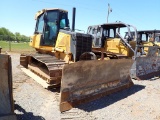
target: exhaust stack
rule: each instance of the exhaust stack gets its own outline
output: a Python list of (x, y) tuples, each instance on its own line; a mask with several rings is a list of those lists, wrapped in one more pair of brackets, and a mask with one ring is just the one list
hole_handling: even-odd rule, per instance
[(73, 7), (72, 20), (72, 31), (75, 31), (75, 19), (76, 9), (77, 8)]

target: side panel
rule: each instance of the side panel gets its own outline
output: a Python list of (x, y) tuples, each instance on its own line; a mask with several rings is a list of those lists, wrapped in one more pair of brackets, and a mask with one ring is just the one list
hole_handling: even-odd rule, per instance
[(63, 111), (68, 110), (77, 105), (83, 103), (93, 100), (112, 93), (115, 92), (128, 88), (133, 85), (133, 83), (130, 78), (129, 71), (134, 60), (124, 59), (115, 60), (117, 59), (113, 60), (103, 61), (94, 60), (90, 61), (80, 61), (72, 64), (66, 65), (64, 67), (62, 71), (61, 92), (60, 111)]
[(105, 50), (110, 52), (122, 54), (127, 56), (128, 54), (128, 49), (121, 43), (119, 38), (110, 38), (106, 40), (105, 45)]
[(64, 32), (59, 32), (57, 39), (55, 48), (57, 48), (63, 50), (64, 52), (71, 53), (70, 46), (71, 35), (70, 34), (62, 33)]
[[(130, 41), (129, 43), (134, 50), (135, 50), (136, 45), (136, 41)], [(128, 57), (130, 57), (134, 56), (134, 55), (133, 51), (129, 49), (128, 52), (129, 50)]]
[(49, 45), (43, 46), (41, 46), (41, 42), (40, 42), (42, 38), (41, 39), (42, 35), (40, 34), (36, 34), (38, 35), (34, 34), (36, 35), (31, 36), (31, 39), (29, 45), (34, 48), (38, 51), (43, 53), (44, 52), (51, 52), (53, 50), (53, 46), (47, 46)]
[[(160, 46), (160, 41), (157, 42), (156, 40), (155, 44), (159, 46)], [(159, 38), (159, 40), (160, 40), (160, 39)]]
[[(142, 42), (143, 46), (153, 46), (153, 43), (149, 42)], [(148, 51), (148, 47), (144, 47), (144, 50), (147, 54)]]
[(66, 33), (60, 32), (59, 32), (56, 43), (55, 50), (55, 52), (56, 50), (55, 55), (57, 58), (65, 60), (67, 63), (70, 59), (71, 61), (71, 54), (70, 56), (71, 52), (71, 46), (70, 48), (71, 39), (71, 35)]
[(40, 42), (42, 34), (41, 36), (41, 34), (37, 34), (36, 36), (36, 34), (32, 36), (30, 42), (30, 46), (36, 48), (40, 48)]
[[(12, 73), (11, 68), (12, 70), (11, 65), (11, 59), (9, 55), (4, 55), (0, 54), (0, 120), (2, 120), (6, 118), (7, 118), (7, 116), (14, 114), (13, 99), (12, 84)], [(9, 119), (15, 120), (15, 116), (14, 115), (12, 119), (12, 117)]]

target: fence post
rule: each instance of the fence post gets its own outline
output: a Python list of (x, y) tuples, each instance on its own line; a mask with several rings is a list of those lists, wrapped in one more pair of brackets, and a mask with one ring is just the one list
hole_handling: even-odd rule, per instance
[(0, 52), (1, 54), (2, 47), (0, 45)]
[(9, 40), (9, 51), (11, 51), (11, 43), (10, 36), (8, 36)]

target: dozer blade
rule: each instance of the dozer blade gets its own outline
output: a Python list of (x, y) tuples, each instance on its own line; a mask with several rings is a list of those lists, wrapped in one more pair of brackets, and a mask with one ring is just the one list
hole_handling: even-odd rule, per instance
[(79, 105), (79, 104), (87, 102), (118, 91), (131, 87), (133, 84), (132, 79), (131, 81), (129, 72), (131, 67), (133, 63), (133, 60), (129, 59), (116, 59), (112, 60), (106, 60), (108, 61), (102, 60), (80, 61), (76, 63), (65, 65), (62, 71), (61, 92), (60, 107), (60, 111), (62, 112), (70, 109), (75, 106)]
[(131, 72), (131, 78), (134, 78), (140, 80), (145, 80), (150, 79), (155, 77), (159, 77), (160, 75), (160, 47), (158, 46), (150, 46), (148, 49), (148, 54), (145, 56), (141, 57), (137, 57), (132, 67)]
[(14, 105), (13, 107), (14, 103), (13, 100), (12, 83), (12, 73), (11, 68), (12, 70), (11, 65), (11, 59), (9, 55), (6, 55), (0, 54), (0, 120), (16, 120), (16, 115), (14, 113)]

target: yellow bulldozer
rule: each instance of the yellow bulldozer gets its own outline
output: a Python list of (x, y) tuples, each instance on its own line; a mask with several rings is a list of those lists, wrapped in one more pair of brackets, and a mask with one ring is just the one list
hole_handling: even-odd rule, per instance
[[(133, 83), (130, 76), (130, 71), (131, 67), (134, 62), (134, 59), (117, 59), (117, 57), (123, 58), (124, 57), (130, 57), (130, 58), (136, 54), (135, 50), (136, 46), (132, 48), (125, 40), (119, 38), (117, 43), (116, 40), (109, 38), (110, 43), (101, 42), (100, 46), (112, 44), (112, 47), (122, 44), (118, 48), (122, 48), (121, 52), (125, 51), (126, 48), (130, 53), (124, 52), (124, 55), (118, 53), (113, 55), (112, 53), (115, 53), (115, 51), (110, 51), (111, 54), (108, 54), (105, 56), (104, 51), (112, 48), (106, 48), (102, 50), (98, 51), (96, 47), (95, 50), (93, 44), (95, 44), (94, 39), (92, 42), (93, 35), (82, 33), (75, 32), (75, 13), (76, 9), (73, 7), (72, 28), (70, 30), (68, 15), (68, 11), (61, 9), (44, 9), (37, 12), (35, 17), (36, 21), (36, 25), (35, 29), (34, 34), (31, 38), (30, 45), (38, 51), (34, 54), (22, 54), (20, 57), (20, 64), (26, 68), (30, 69), (33, 72), (41, 77), (48, 84), (47, 88), (52, 87), (60, 87), (60, 112), (65, 111), (70, 109), (75, 106), (92, 100), (97, 99), (105, 95), (111, 94), (118, 91), (131, 87)], [(104, 60), (104, 57), (109, 58), (114, 60)], [(116, 26), (112, 28), (115, 30)], [(121, 37), (119, 33), (119, 37)], [(112, 32), (115, 33), (115, 31)]]
[[(131, 25), (121, 22), (117, 22), (113, 23), (109, 23), (97, 25), (93, 25), (88, 27), (87, 33), (93, 36), (93, 45), (92, 50), (98, 57), (98, 53), (100, 58), (101, 57), (101, 53), (103, 53), (103, 57), (105, 58), (112, 59), (132, 58), (136, 53), (135, 54), (135, 49), (137, 44), (137, 31), (135, 27)], [(135, 30), (134, 31), (135, 36), (134, 39), (131, 35), (131, 29)], [(126, 31), (128, 34), (129, 35), (124, 38), (123, 36)], [(139, 52), (141, 52), (140, 50)]]
[[(129, 59), (133, 59), (135, 61), (134, 62), (130, 70), (130, 76), (131, 78), (140, 79), (149, 79), (156, 76), (159, 76), (160, 70), (160, 66), (159, 61), (160, 63), (159, 53), (160, 47), (154, 44), (156, 43), (148, 41), (149, 33), (151, 36), (156, 36), (157, 41), (159, 37), (158, 30), (150, 31), (137, 31), (136, 27), (133, 26), (122, 22), (115, 22), (113, 23), (108, 23), (104, 24), (94, 25), (88, 27), (87, 33), (93, 36), (93, 45), (92, 50), (96, 55), (100, 59), (105, 59), (109, 60), (118, 59), (125, 59), (125, 60)], [(145, 35), (147, 40), (144, 41), (144, 33)]]
[[(156, 45), (160, 46), (160, 30), (140, 30), (138, 31), (137, 32), (137, 38), (140, 44), (146, 46), (156, 46)], [(145, 47), (144, 50), (144, 52), (148, 52), (148, 47)], [(135, 35), (135, 34), (132, 30), (131, 35), (133, 38)], [(128, 32), (126, 32), (125, 36), (129, 35), (128, 34)]]

